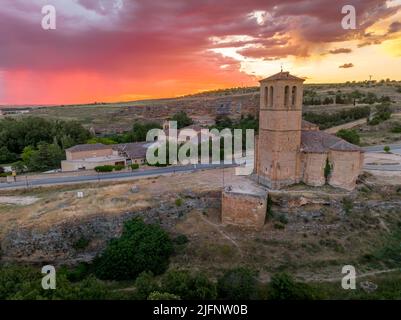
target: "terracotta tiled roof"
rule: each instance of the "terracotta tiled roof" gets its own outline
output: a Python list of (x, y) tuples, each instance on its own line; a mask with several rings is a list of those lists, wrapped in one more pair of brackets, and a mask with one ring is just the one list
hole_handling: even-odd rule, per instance
[(304, 81), (306, 80), (292, 75), (288, 72), (280, 72), (276, 74), (262, 80), (259, 82), (278, 80), (287, 80), (300, 81)]
[(312, 129), (317, 130), (319, 129), (319, 126), (315, 124), (305, 120), (302, 120), (302, 130), (308, 130)]
[(361, 148), (346, 141), (340, 138), (322, 131), (302, 131), (301, 142), (301, 151), (305, 152), (324, 153), (330, 150), (345, 151), (362, 151)]
[(146, 158), (147, 149), (148, 149), (149, 142), (139, 142), (135, 143), (127, 143), (123, 144), (113, 145), (113, 149), (117, 151), (127, 157), (131, 159)]

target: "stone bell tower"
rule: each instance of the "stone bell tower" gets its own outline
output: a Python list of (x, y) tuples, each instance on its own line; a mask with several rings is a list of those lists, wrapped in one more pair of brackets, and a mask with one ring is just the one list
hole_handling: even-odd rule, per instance
[(259, 138), (258, 136), (256, 159), (256, 170), (258, 182), (272, 189), (278, 189), (285, 186), (299, 182), (301, 178), (300, 161), (301, 130), (302, 124), (303, 79), (293, 76), (288, 72), (281, 72), (272, 76), (260, 81)]

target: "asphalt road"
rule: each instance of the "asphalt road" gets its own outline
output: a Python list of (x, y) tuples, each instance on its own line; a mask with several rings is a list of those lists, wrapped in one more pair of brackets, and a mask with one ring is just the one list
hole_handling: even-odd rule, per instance
[[(383, 148), (387, 145), (379, 145), (375, 146), (363, 147), (362, 149), (366, 151), (367, 152), (383, 152)], [(390, 152), (401, 155), (401, 144), (390, 144), (386, 146), (389, 146), (390, 148)]]
[[(79, 176), (64, 177), (52, 178), (51, 177), (42, 179), (22, 181), (14, 183), (0, 183), (0, 189), (9, 189), (29, 187), (52, 185), (81, 183), (97, 181), (118, 180), (128, 179), (138, 177), (142, 177), (167, 174), (178, 172), (191, 172), (208, 169), (214, 169), (220, 167), (231, 167), (236, 165), (208, 164), (196, 164), (198, 165), (174, 166), (149, 170), (126, 172), (118, 172)], [(401, 171), (401, 165), (365, 165), (364, 169), (369, 170), (392, 171)], [(383, 152), (384, 145), (377, 146), (363, 147), (366, 152)], [(389, 144), (392, 153), (396, 153), (401, 155), (401, 144)]]
[(158, 175), (182, 172), (193, 172), (201, 170), (212, 169), (223, 167), (232, 167), (237, 165), (209, 164), (196, 164), (198, 165), (177, 166), (173, 166), (148, 170), (128, 172), (122, 172), (104, 173), (91, 175), (66, 177), (48, 178), (33, 180), (21, 181), (13, 183), (0, 183), (0, 189), (9, 189), (29, 187), (64, 184), (79, 183), (98, 181), (117, 180)]

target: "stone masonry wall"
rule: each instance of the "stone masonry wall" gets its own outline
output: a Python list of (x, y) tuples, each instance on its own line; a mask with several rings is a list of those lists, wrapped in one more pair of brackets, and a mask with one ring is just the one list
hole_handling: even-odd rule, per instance
[(237, 193), (225, 190), (222, 194), (222, 221), (223, 225), (233, 225), (243, 227), (259, 229), (263, 228), (265, 223), (267, 206), (267, 192), (265, 196), (256, 195), (251, 193)]
[(350, 191), (354, 189), (356, 185), (356, 181), (360, 173), (361, 169), (363, 165), (363, 160), (364, 156), (362, 152), (342, 151), (333, 151), (333, 150), (329, 152), (329, 161), (332, 166), (332, 170), (331, 175), (329, 179), (329, 184), (333, 186), (345, 189)]

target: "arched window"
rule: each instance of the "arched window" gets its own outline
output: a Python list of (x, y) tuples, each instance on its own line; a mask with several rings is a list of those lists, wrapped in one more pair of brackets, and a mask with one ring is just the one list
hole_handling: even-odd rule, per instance
[(274, 89), (272, 85), (270, 88), (269, 103), (270, 107), (274, 106), (273, 105)]
[(268, 105), (268, 89), (267, 85), (264, 89), (264, 106), (267, 107)]
[(293, 86), (292, 91), (292, 105), (295, 106), (297, 101), (297, 87), (295, 86)]
[(289, 105), (290, 90), (289, 86), (286, 86), (285, 88), (284, 101), (284, 105), (287, 106)]

